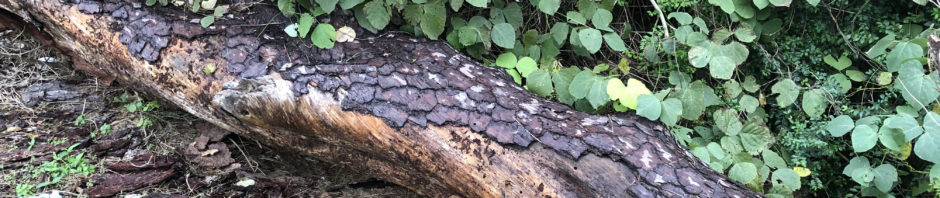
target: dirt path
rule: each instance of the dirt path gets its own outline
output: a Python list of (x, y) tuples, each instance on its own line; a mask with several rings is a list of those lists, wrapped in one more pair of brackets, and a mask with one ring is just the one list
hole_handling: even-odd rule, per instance
[(415, 193), (396, 185), (351, 172), (343, 168), (293, 154), (276, 152), (276, 150), (229, 133), (183, 112), (118, 85), (103, 87), (94, 80), (72, 70), (66, 58), (32, 40), (30, 36), (18, 30), (4, 30), (0, 26), (0, 143), (0, 197), (14, 197), (44, 195), (48, 197), (234, 197), (419, 197)]

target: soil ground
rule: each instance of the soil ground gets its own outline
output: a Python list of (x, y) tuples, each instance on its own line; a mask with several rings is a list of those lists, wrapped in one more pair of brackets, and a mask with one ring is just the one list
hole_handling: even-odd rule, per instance
[(399, 186), (364, 176), (338, 166), (270, 148), (257, 142), (227, 132), (171, 106), (119, 85), (103, 86), (94, 79), (73, 70), (65, 57), (31, 39), (30, 35), (18, 30), (0, 30), (0, 197), (285, 197), (419, 197), (415, 193)]

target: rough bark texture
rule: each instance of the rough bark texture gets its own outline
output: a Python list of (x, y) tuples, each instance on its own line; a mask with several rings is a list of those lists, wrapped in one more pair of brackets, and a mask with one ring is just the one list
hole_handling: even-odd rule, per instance
[[(502, 71), (484, 66), (460, 54), (443, 42), (418, 39), (399, 34), (368, 35), (359, 29), (349, 17), (334, 16), (328, 21), (335, 26), (353, 26), (361, 36), (353, 42), (339, 43), (331, 50), (313, 48), (309, 40), (288, 37), (281, 31), (289, 22), (271, 5), (262, 4), (244, 8), (236, 2), (233, 15), (228, 15), (209, 28), (198, 26), (200, 16), (173, 8), (143, 6), (142, 2), (116, 1), (94, 1), (0, 0), (3, 9), (41, 27), (54, 41), (56, 46), (71, 56), (77, 67), (102, 77), (114, 77), (120, 82), (161, 97), (197, 116), (241, 135), (353, 168), (433, 197), (461, 196), (472, 197), (749, 197), (761, 196), (710, 168), (681, 147), (662, 124), (633, 115), (589, 115), (535, 95), (517, 85)], [(202, 71), (209, 64), (219, 69), (208, 75)]]

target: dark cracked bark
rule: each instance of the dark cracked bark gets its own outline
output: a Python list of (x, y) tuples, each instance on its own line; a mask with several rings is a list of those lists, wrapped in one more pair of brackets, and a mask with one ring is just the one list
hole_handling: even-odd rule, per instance
[[(269, 4), (240, 9), (205, 30), (195, 23), (200, 16), (171, 8), (142, 6), (140, 2), (74, 1), (67, 3), (33, 0), (0, 0), (0, 7), (31, 22), (41, 23), (60, 49), (71, 55), (77, 64), (88, 64), (97, 71), (138, 89), (160, 96), (195, 115), (244, 136), (356, 169), (431, 196), (440, 197), (455, 195), (470, 197), (754, 197), (760, 195), (712, 170), (678, 144), (663, 125), (631, 114), (593, 115), (575, 111), (569, 107), (537, 96), (521, 88), (500, 70), (483, 66), (439, 41), (429, 41), (395, 33), (372, 35), (365, 33), (348, 17), (334, 16), (328, 21), (336, 27), (353, 26), (362, 36), (353, 42), (339, 43), (332, 49), (324, 50), (313, 47), (308, 40), (288, 37), (280, 30), (290, 22)], [(211, 75), (202, 72), (202, 68), (210, 64), (220, 68)]]

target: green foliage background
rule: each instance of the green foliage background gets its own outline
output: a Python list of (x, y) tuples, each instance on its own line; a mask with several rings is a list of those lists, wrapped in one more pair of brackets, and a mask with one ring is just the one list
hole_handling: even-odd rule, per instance
[[(927, 59), (927, 37), (937, 32), (934, 28), (940, 20), (940, 6), (933, 0), (874, 1), (870, 0), (657, 0), (653, 1), (593, 0), (529, 0), (517, 1), (495, 0), (272, 0), (283, 13), (298, 22), (283, 29), (289, 36), (308, 38), (318, 47), (331, 48), (337, 40), (337, 28), (316, 19), (334, 11), (354, 14), (360, 26), (374, 33), (385, 30), (400, 30), (435, 40), (442, 40), (486, 64), (503, 68), (520, 84), (540, 96), (555, 99), (583, 111), (595, 113), (630, 112), (667, 124), (675, 137), (695, 155), (729, 177), (771, 197), (810, 196), (854, 197), (935, 196), (940, 186), (940, 122), (938, 101), (940, 78)], [(209, 26), (228, 9), (225, 5), (217, 6), (210, 6), (191, 6), (194, 12), (204, 13), (203, 26)]]

